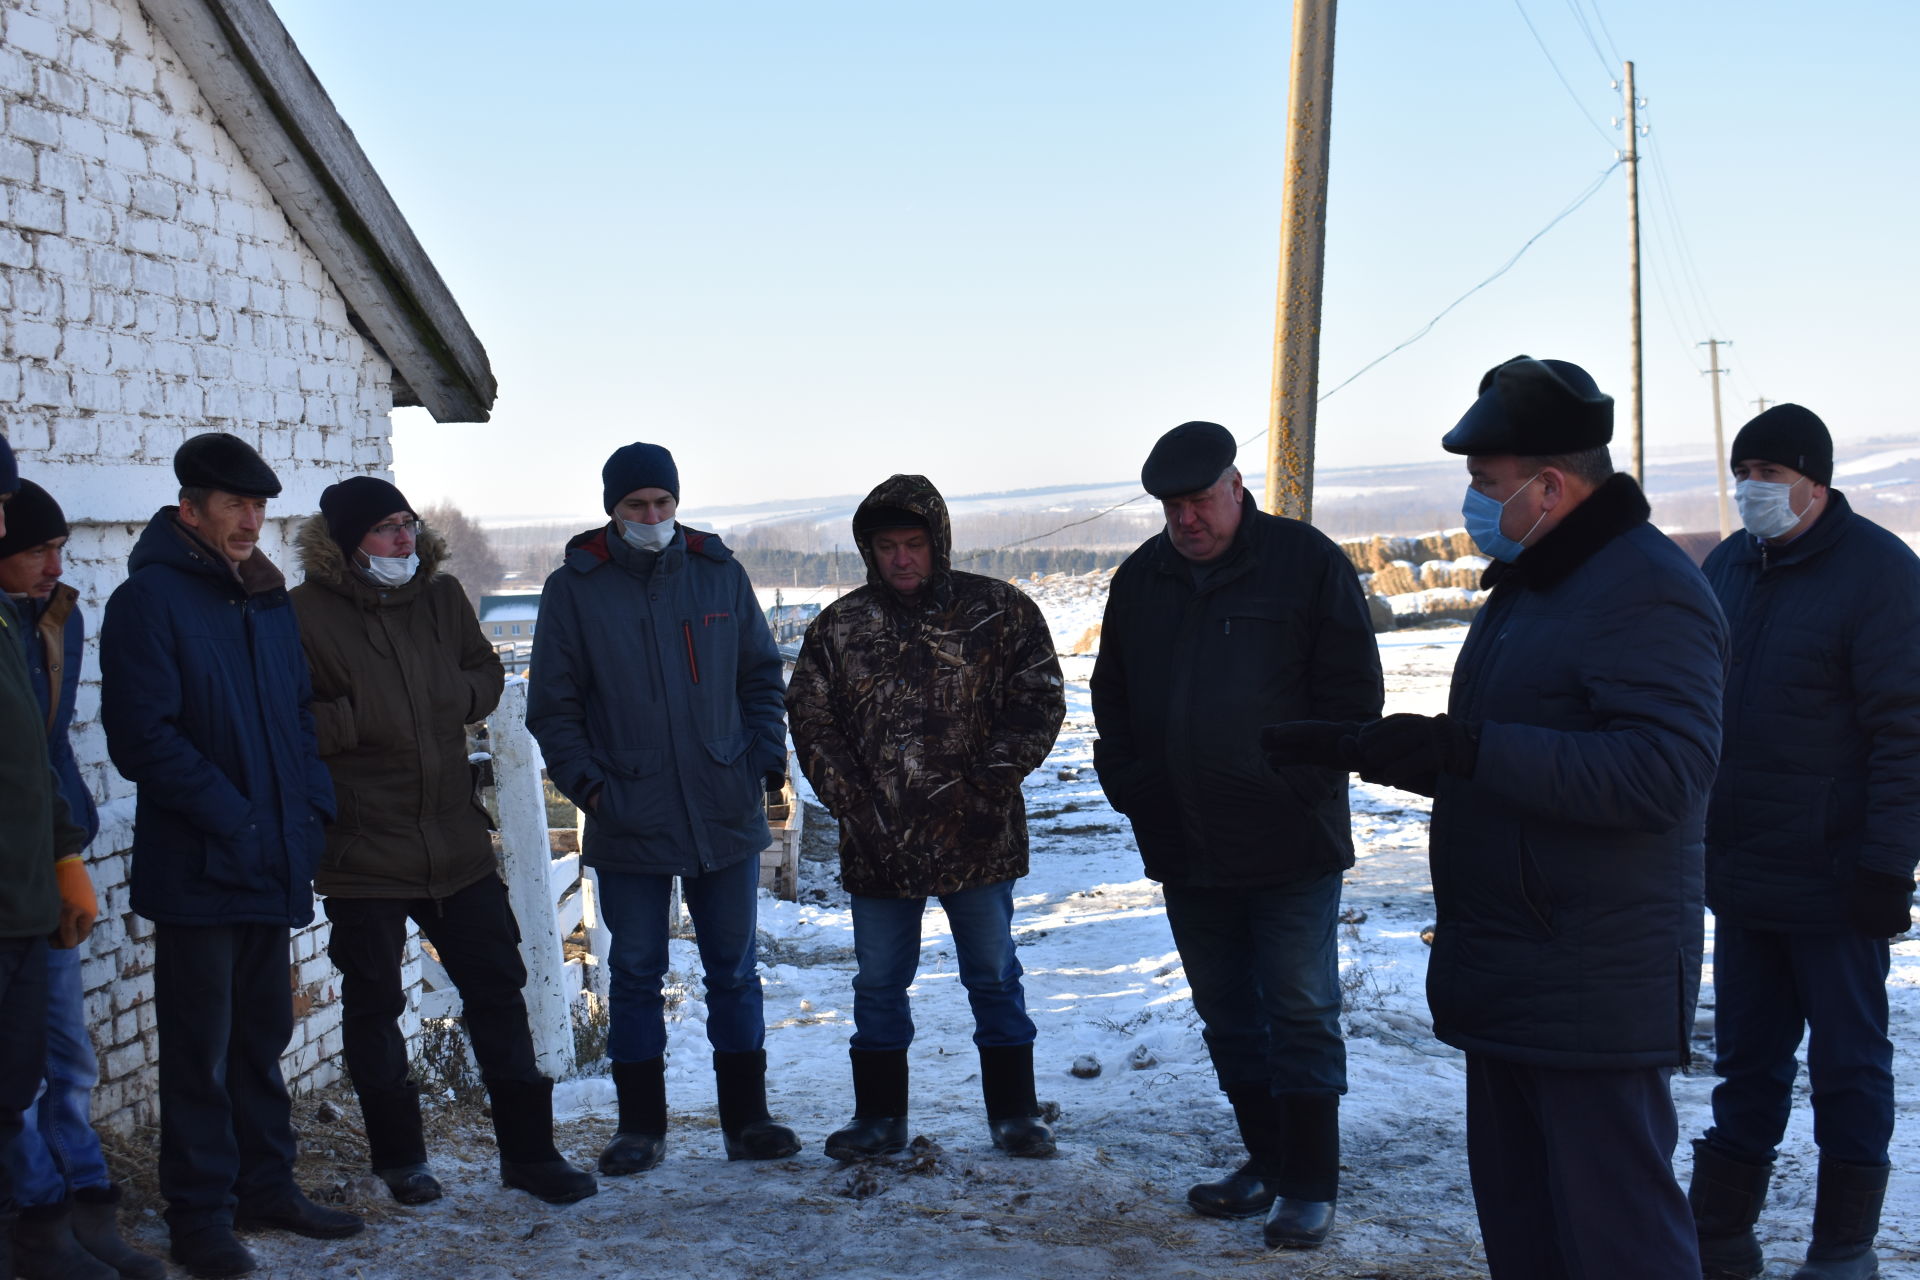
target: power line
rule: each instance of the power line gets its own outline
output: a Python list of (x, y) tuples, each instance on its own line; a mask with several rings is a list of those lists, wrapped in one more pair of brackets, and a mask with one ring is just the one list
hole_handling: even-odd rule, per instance
[(1611, 78), (1615, 62), (1610, 62), (1602, 52), (1578, 0), (1567, 0), (1567, 4), (1589, 45), (1602, 66), (1603, 72)]
[(1612, 137), (1598, 122), (1588, 110), (1560, 68), (1520, 0), (1514, 0), (1515, 7), (1523, 19), (1553, 71), (1581, 115), (1610, 148), (1614, 146)]
[(1599, 6), (1598, 0), (1587, 0), (1603, 36), (1612, 55), (1611, 66), (1621, 65), (1624, 61), (1611, 35)]

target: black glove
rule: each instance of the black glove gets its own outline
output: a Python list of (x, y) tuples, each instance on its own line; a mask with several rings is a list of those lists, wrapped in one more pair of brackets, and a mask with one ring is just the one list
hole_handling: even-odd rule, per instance
[(1443, 772), (1471, 778), (1477, 758), (1478, 739), (1465, 725), (1443, 714), (1431, 717), (1398, 713), (1362, 727), (1356, 738), (1357, 770), (1364, 780), (1405, 789), (1426, 790), (1430, 787), (1415, 786)]
[(1880, 939), (1891, 938), (1907, 931), (1911, 925), (1911, 900), (1914, 884), (1910, 878), (1897, 876), (1856, 866), (1849, 891), (1847, 906), (1848, 918), (1853, 928), (1868, 938)]
[(1350, 773), (1357, 766), (1358, 758), (1354, 739), (1363, 726), (1355, 722), (1302, 720), (1268, 725), (1261, 729), (1260, 745), (1268, 765), (1273, 771), (1302, 766), (1331, 768)]
[(784, 770), (767, 770), (763, 776), (763, 788), (767, 795), (776, 796), (782, 793), (786, 782), (786, 775)]

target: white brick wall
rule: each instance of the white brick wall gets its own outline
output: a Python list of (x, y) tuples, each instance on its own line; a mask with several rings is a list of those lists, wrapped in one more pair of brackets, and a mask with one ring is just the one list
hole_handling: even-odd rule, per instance
[[(390, 466), (391, 370), (350, 327), (346, 304), (133, 0), (9, 0), (0, 24), (0, 424), (19, 456), (21, 471), (53, 492), (74, 524), (65, 579), (79, 588), (90, 637), (74, 725), (74, 747), (108, 821), (89, 855), (104, 911), (82, 973), (103, 1070), (95, 1117), (107, 1127), (151, 1121), (154, 1060), (150, 927), (128, 911), (126, 877), (134, 789), (110, 768), (99, 722), (99, 664), (92, 638), (142, 525), (176, 494), (170, 457), (188, 435), (207, 428), (229, 431), (261, 449), (285, 485), (261, 550), (297, 578), (285, 540), (327, 484), (350, 473), (387, 471)], [(297, 1030), (285, 1066), (295, 1088), (340, 1078), (337, 976), (326, 961), (324, 920), (295, 939), (293, 986), (309, 1013)]]

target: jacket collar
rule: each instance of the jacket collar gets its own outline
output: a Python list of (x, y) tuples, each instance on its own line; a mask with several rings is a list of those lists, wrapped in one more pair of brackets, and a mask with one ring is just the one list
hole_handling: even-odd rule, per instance
[[(1252, 543), (1252, 530), (1259, 519), (1263, 517), (1250, 491), (1243, 491), (1240, 523), (1228, 551), (1218, 559), (1204, 565), (1210, 572), (1205, 589), (1239, 576), (1251, 568), (1255, 555)], [(1169, 533), (1163, 528), (1153, 544), (1152, 563), (1156, 570), (1191, 582), (1193, 568), (1200, 567), (1180, 554), (1173, 546)]]
[(1733, 535), (1736, 546), (1736, 564), (1764, 564), (1770, 568), (1806, 561), (1822, 554), (1838, 542), (1853, 518), (1850, 504), (1840, 490), (1830, 489), (1826, 508), (1814, 525), (1799, 537), (1783, 546), (1771, 546), (1743, 530)]
[(1509, 580), (1522, 587), (1548, 591), (1562, 583), (1610, 541), (1649, 520), (1650, 508), (1641, 489), (1630, 474), (1615, 473), (1574, 509), (1560, 524), (1511, 563), (1495, 562), (1483, 573), (1482, 587), (1490, 588)]

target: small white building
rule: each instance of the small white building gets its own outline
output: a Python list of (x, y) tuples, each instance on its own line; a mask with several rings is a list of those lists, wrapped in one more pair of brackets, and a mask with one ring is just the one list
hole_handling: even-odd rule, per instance
[[(261, 549), (295, 578), (287, 537), (327, 484), (352, 473), (389, 473), (391, 408), (422, 404), (441, 422), (485, 421), (496, 391), (485, 350), (267, 0), (7, 0), (0, 38), (0, 422), (25, 474), (53, 493), (73, 524), (66, 579), (79, 588), (91, 640), (140, 528), (177, 494), (170, 458), (190, 433), (224, 429), (255, 444), (284, 481)], [(110, 767), (99, 719), (99, 667), (89, 644), (73, 739), (105, 824), (89, 855), (103, 910), (83, 972), (103, 1076), (95, 1116), (106, 1125), (151, 1121), (155, 1053), (148, 927), (130, 913), (125, 884), (133, 789)], [(296, 1088), (338, 1077), (339, 1013), (321, 924), (296, 937), (293, 988), (302, 1021), (284, 1066)]]

